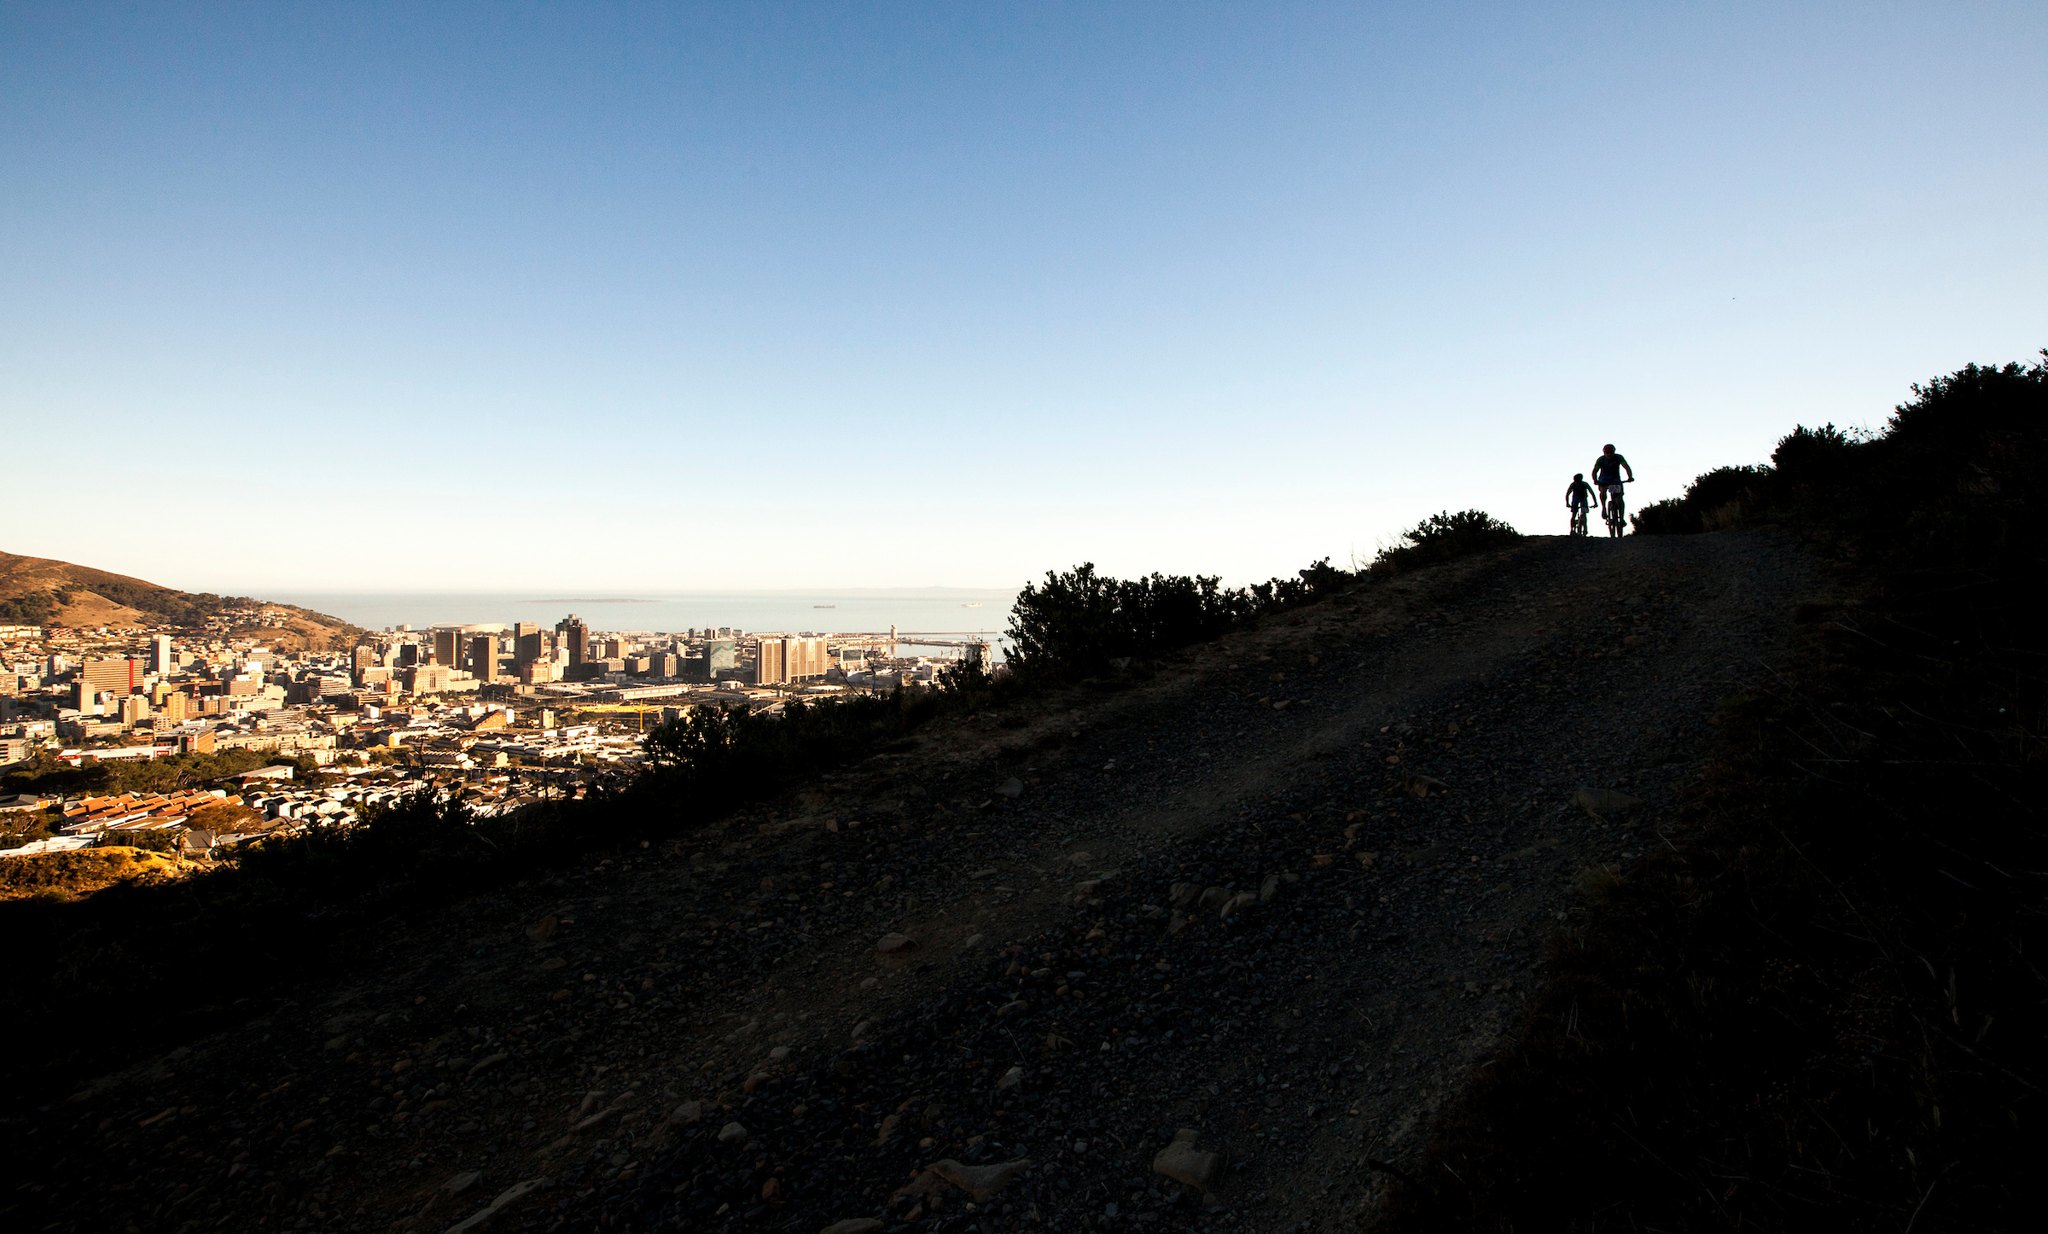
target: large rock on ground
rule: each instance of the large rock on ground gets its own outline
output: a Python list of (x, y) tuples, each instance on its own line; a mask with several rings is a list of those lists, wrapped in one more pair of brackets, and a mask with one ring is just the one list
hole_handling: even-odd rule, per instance
[(1155, 1156), (1152, 1167), (1154, 1172), (1205, 1192), (1212, 1190), (1223, 1168), (1223, 1154), (1197, 1148), (1199, 1133), (1196, 1129), (1183, 1128), (1178, 1131), (1173, 1141)]

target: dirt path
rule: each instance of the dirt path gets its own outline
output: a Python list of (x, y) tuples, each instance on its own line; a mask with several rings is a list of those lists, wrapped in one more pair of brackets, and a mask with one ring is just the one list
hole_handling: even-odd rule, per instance
[[(1351, 1229), (1392, 1165), (1515, 1017), (1545, 936), (1569, 909), (1574, 880), (1656, 843), (1698, 773), (1694, 759), (1716, 700), (1766, 677), (1796, 601), (1820, 585), (1792, 548), (1766, 538), (1720, 536), (1599, 542), (1539, 539), (1494, 557), (1379, 585), (1202, 650), (1133, 689), (1070, 692), (1018, 719), (974, 716), (723, 830), (522, 885), (365, 941), (362, 968), (235, 1031), (102, 1081), (41, 1118), (30, 1185), (0, 1200), (0, 1218), (59, 1229), (448, 1230), (518, 1184), (491, 1229), (820, 1229), (840, 1219), (879, 1218), (887, 1229)], [(1154, 1158), (1184, 1126), (1228, 1160), (1206, 1194), (1153, 1172)], [(946, 1157), (977, 1166), (1031, 1160), (983, 1202), (951, 1183), (914, 1184), (921, 1168)], [(1579, 786), (1621, 789), (1644, 804), (1597, 820), (1570, 804)]]

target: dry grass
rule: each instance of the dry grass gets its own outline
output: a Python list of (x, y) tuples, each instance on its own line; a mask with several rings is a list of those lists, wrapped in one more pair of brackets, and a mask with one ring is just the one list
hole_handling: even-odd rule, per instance
[(173, 856), (132, 847), (106, 846), (72, 851), (0, 858), (0, 901), (33, 898), (76, 900), (117, 884), (159, 882), (182, 877), (199, 867)]

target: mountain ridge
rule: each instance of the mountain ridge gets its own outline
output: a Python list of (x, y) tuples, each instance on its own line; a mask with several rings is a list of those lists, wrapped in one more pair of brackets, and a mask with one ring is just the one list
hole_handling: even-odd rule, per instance
[(243, 597), (187, 592), (135, 577), (59, 560), (0, 551), (0, 624), (143, 629), (158, 625), (263, 640), (293, 650), (343, 650), (353, 641), (357, 629), (341, 619), (298, 606)]

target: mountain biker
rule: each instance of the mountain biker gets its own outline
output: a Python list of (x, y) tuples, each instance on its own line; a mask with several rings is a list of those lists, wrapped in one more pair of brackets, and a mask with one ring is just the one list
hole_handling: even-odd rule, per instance
[(1595, 461), (1591, 469), (1593, 482), (1599, 489), (1603, 514), (1607, 508), (1607, 502), (1610, 491), (1617, 491), (1622, 481), (1620, 473), (1626, 472), (1628, 482), (1634, 480), (1632, 468), (1625, 457), (1616, 452), (1615, 446), (1610, 443), (1604, 446), (1601, 454)]
[(1577, 523), (1589, 506), (1593, 488), (1586, 481), (1583, 473), (1576, 473), (1566, 492), (1567, 508), (1573, 515), (1573, 526), (1576, 527)]

